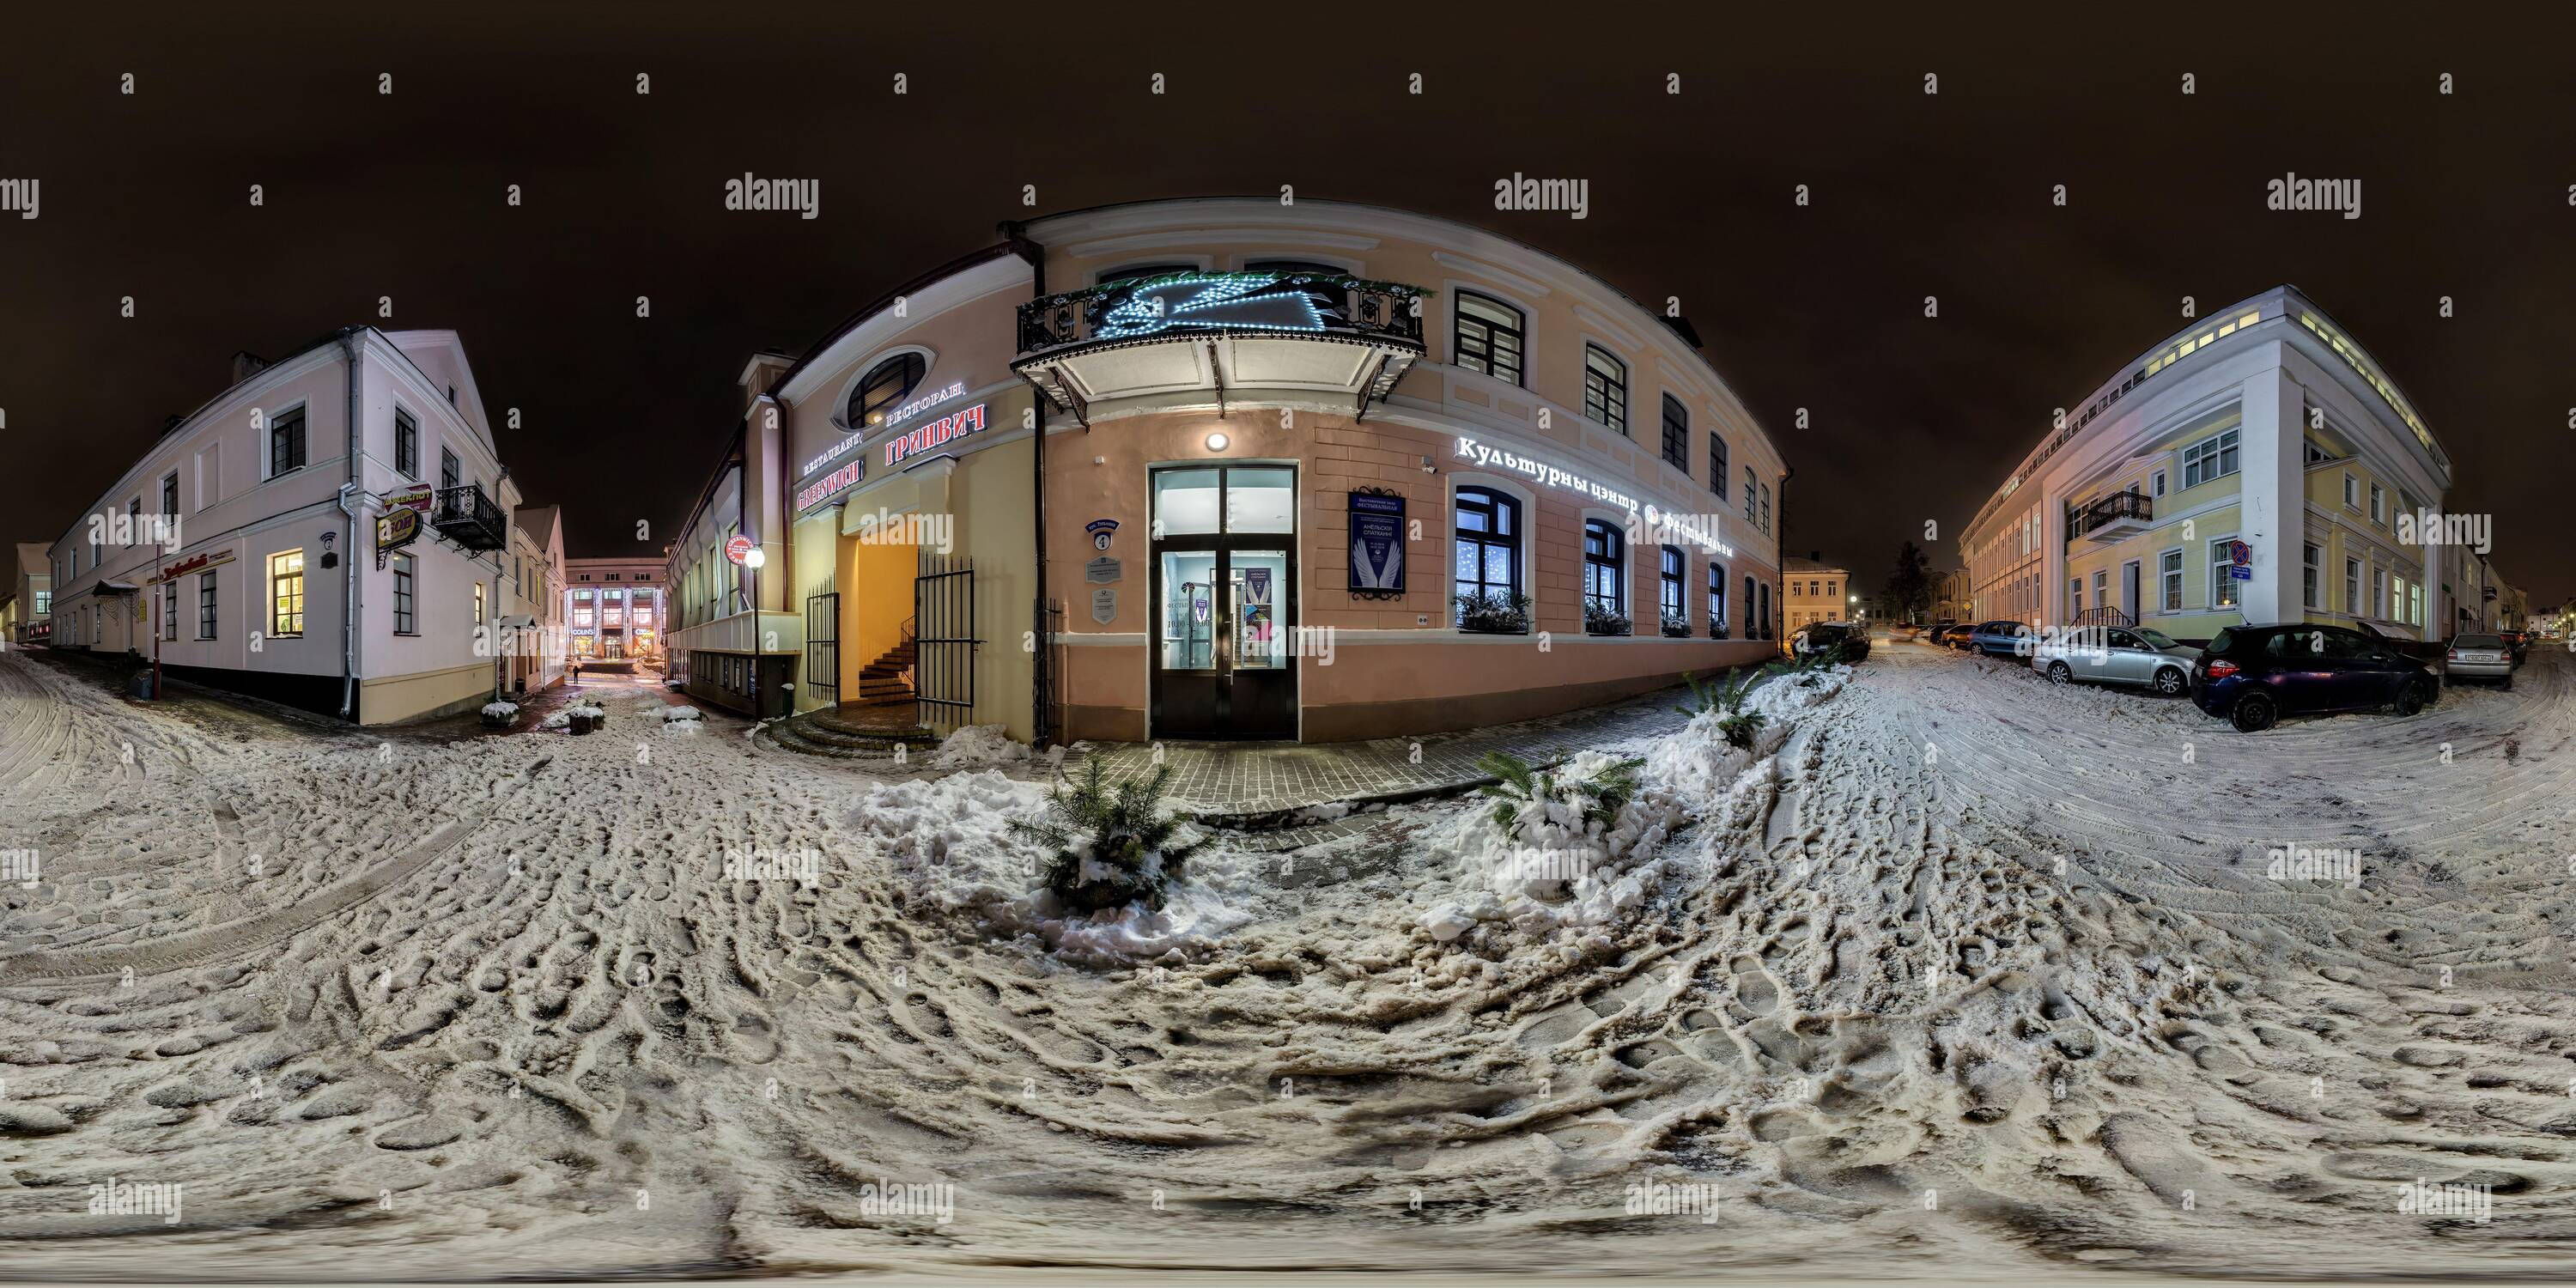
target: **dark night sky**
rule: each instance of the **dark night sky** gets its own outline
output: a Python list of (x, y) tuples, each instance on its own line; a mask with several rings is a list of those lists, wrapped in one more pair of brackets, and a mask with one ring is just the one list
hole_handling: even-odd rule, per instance
[[(2454, 458), (2453, 512), (2494, 514), (2498, 566), (2541, 607), (2576, 593), (2576, 534), (2563, 519), (2575, 377), (2562, 298), (2576, 263), (2576, 88), (2558, 34), (2493, 24), (2446, 32), (2426, 8), (2123, 10), (2110, 26), (2054, 6), (1945, 22), (1807, 5), (1756, 14), (1677, 8), (1629, 25), (1613, 7), (1524, 8), (1486, 34), (1413, 10), (1005, 8), (767, 5), (694, 11), (642, 5), (376, 10), (321, 9), (289, 22), (229, 8), (161, 22), (122, 6), (65, 6), (66, 18), (13, 19), (0, 95), (0, 175), (42, 181), (40, 219), (0, 219), (1, 537), (53, 538), (180, 413), (219, 392), (236, 348), (274, 357), (343, 323), (460, 330), (494, 420), (516, 405), (527, 422), (499, 442), (530, 504), (565, 503), (573, 555), (630, 554), (638, 518), (666, 539), (730, 433), (738, 369), (762, 345), (800, 350), (881, 291), (992, 239), (997, 220), (1155, 196), (1276, 191), (1405, 207), (1496, 229), (1585, 265), (1644, 301), (1679, 294), (1713, 361), (1787, 453), (1792, 551), (1820, 548), (1877, 581), (1899, 541), (1938, 519), (1945, 565), (1957, 530), (2061, 407), (2179, 326), (2186, 294), (2205, 314), (2285, 280), (2305, 288), (2375, 352)], [(744, 172), (821, 180), (822, 218), (723, 211), (721, 181)], [(1590, 180), (1590, 219), (1493, 211), (1492, 182), (1514, 172)], [(2363, 181), (2362, 218), (2265, 211), (2264, 183), (2287, 172)]]

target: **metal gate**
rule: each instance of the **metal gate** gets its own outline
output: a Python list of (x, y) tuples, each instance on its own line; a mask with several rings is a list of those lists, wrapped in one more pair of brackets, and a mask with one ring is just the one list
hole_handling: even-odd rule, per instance
[(920, 725), (954, 727), (967, 722), (975, 703), (974, 669), (976, 648), (982, 641), (976, 635), (973, 557), (969, 556), (946, 557), (925, 551), (920, 554), (915, 584), (916, 649), (914, 675)]
[(803, 679), (807, 689), (826, 706), (838, 705), (840, 658), (837, 628), (840, 594), (833, 592), (809, 596), (806, 605), (805, 637), (806, 653)]

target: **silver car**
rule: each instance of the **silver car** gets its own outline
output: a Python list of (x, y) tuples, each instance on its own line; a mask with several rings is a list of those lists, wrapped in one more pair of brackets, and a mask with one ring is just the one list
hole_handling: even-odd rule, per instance
[(2188, 691), (2191, 669), (2201, 650), (2180, 643), (2152, 629), (2109, 626), (2084, 626), (2046, 633), (2034, 646), (2031, 665), (2053, 683), (2064, 684), (2081, 681), (2149, 688), (2162, 695), (2175, 696)]
[(2453, 637), (2446, 650), (2446, 684), (2468, 679), (2499, 681), (2507, 689), (2511, 689), (2514, 668), (2510, 645), (2501, 637), (2491, 634), (2470, 634)]

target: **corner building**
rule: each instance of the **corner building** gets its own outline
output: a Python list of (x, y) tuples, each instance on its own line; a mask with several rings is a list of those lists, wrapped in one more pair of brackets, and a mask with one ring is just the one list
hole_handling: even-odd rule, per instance
[[(695, 696), (769, 714), (833, 707), (889, 709), (935, 728), (998, 722), (1022, 739), (1258, 738), (1325, 742), (1452, 730), (1591, 706), (1773, 655), (1785, 470), (1774, 444), (1696, 350), (1686, 323), (1665, 320), (1574, 266), (1499, 235), (1386, 208), (1257, 198), (1173, 200), (1085, 210), (1004, 228), (1005, 242), (934, 271), (869, 306), (802, 358), (756, 355), (743, 374), (745, 412), (671, 559), (671, 667)], [(759, 584), (724, 552), (737, 534), (762, 554)]]
[(2230, 625), (2294, 622), (2365, 624), (2391, 637), (2438, 641), (2475, 595), (2415, 520), (2439, 511), (2452, 479), (2449, 459), (2403, 392), (2348, 332), (2293, 286), (2282, 286), (2218, 311), (2168, 338), (2098, 388), (2014, 470), (1960, 535), (1977, 620), (2012, 619), (2035, 626), (2146, 625), (2183, 641), (2203, 642)]

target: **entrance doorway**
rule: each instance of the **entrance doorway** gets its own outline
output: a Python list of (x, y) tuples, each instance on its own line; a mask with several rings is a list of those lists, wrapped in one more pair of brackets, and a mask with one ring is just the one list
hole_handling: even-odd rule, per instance
[(1155, 634), (1151, 651), (1151, 735), (1158, 737), (1269, 739), (1295, 737), (1298, 707), (1293, 645), (1297, 586), (1294, 546), (1295, 491), (1293, 467), (1264, 465), (1179, 468), (1154, 471), (1154, 522), (1149, 583)]
[(2139, 621), (2141, 578), (2141, 560), (2131, 560), (2124, 563), (2122, 574), (2122, 607), (2128, 624), (2135, 626)]

